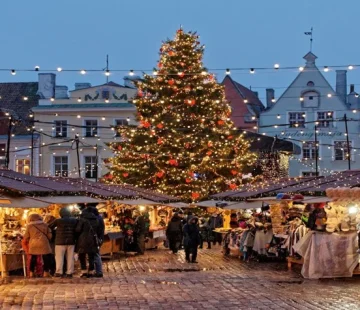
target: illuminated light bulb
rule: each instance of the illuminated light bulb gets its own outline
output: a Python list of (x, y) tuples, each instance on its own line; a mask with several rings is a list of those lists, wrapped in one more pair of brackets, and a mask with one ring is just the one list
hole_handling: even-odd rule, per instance
[(300, 66), (299, 69), (299, 70), (301, 73), (304, 69), (304, 67)]
[(332, 97), (332, 94), (328, 93), (330, 94), (327, 94), (327, 97), (330, 98)]
[(30, 118), (34, 118), (32, 117), (35, 115), (31, 114), (29, 116)]
[(54, 102), (56, 100), (54, 99), (56, 98), (52, 97), (51, 96), (50, 101)]
[(157, 70), (153, 70), (153, 75), (156, 75), (154, 76), (158, 75), (158, 71)]
[(278, 125), (274, 125), (274, 128), (278, 128)]
[(295, 123), (295, 127), (298, 127), (300, 125), (297, 123)]
[(57, 70), (59, 72), (61, 72), (63, 69), (60, 67), (58, 67)]
[(9, 116), (9, 112), (6, 112), (5, 115), (8, 116)]
[(25, 96), (23, 99), (25, 101), (29, 100), (27, 99), (29, 98)]
[(250, 68), (250, 73), (253, 74), (255, 73), (255, 69), (254, 68)]
[(328, 145), (328, 149), (331, 149), (330, 145), (329, 147)]
[(129, 73), (130, 76), (133, 76), (134, 75), (134, 71), (132, 70), (130, 70)]
[(304, 101), (304, 97), (301, 96), (299, 99), (301, 100), (299, 101)]
[(230, 75), (231, 74), (230, 69), (226, 69), (226, 70), (225, 74), (228, 75)]
[(315, 125), (319, 125), (319, 122), (317, 121), (316, 120)]
[(127, 122), (130, 122), (130, 117), (127, 117)]
[(81, 118), (81, 115), (77, 115), (77, 118)]
[(11, 71), (11, 75), (16, 75), (16, 72), (13, 68)]
[(349, 70), (353, 70), (355, 68), (351, 65), (349, 65), (348, 68)]
[(275, 97), (274, 99), (273, 97), (271, 100), (272, 103), (275, 103), (276, 101)]
[(206, 71), (202, 71), (201, 74), (202, 75), (207, 75), (207, 72)]
[(300, 134), (303, 134), (305, 132), (302, 130), (301, 129)]
[(281, 115), (279, 113), (277, 116), (277, 119), (280, 119), (281, 117)]
[(75, 128), (73, 126), (71, 130), (74, 131), (75, 131)]
[(331, 135), (332, 133), (333, 132), (329, 131), (328, 134)]
[(58, 116), (58, 113), (55, 113), (55, 116)]
[(105, 121), (107, 119), (104, 117), (102, 117), (102, 120)]
[(275, 64), (274, 67), (275, 69), (279, 69), (280, 65), (279, 64)]
[(253, 129), (255, 129), (255, 130), (259, 128), (256, 126), (254, 126)]
[(245, 97), (244, 99), (244, 103), (248, 103), (248, 101)]
[(107, 69), (105, 72), (106, 77), (107, 76), (110, 76), (110, 71)]
[(306, 116), (305, 112), (304, 114), (303, 112), (302, 117), (305, 118)]
[(353, 205), (355, 206), (350, 206), (348, 210), (349, 214), (355, 214), (359, 212), (359, 210), (357, 206), (358, 205)]
[(324, 72), (328, 72), (329, 70), (328, 66), (324, 66)]
[(330, 112), (328, 112), (327, 115), (330, 116), (333, 114)]
[(40, 69), (40, 66), (35, 66), (34, 70), (37, 71), (41, 70)]
[(262, 133), (262, 135), (266, 135), (266, 133)]
[(105, 99), (105, 103), (109, 103), (109, 99)]
[(79, 102), (83, 101), (82, 100), (80, 96), (77, 100)]
[(252, 120), (256, 120), (256, 117), (254, 116), (251, 117)]
[(359, 96), (359, 94), (357, 93), (355, 93), (355, 97), (358, 98)]
[(356, 113), (357, 113), (357, 110), (355, 109), (351, 112)]
[(86, 73), (86, 70), (83, 69), (79, 72), (83, 75), (87, 74)]

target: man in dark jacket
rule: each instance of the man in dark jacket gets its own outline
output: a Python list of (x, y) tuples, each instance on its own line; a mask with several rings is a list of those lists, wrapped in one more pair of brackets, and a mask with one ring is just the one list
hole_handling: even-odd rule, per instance
[(219, 245), (221, 245), (222, 241), (222, 235), (213, 231), (214, 229), (223, 227), (223, 218), (221, 214), (219, 213), (220, 214), (215, 214), (210, 218), (209, 223), (210, 228), (212, 232), (213, 238), (213, 243), (215, 246), (218, 241)]
[(135, 226), (135, 234), (137, 246), (137, 252), (139, 255), (143, 255), (145, 251), (145, 240), (148, 235), (149, 231), (150, 224), (149, 215), (147, 211), (145, 210), (140, 213), (140, 214), (136, 219), (134, 224)]
[(71, 211), (67, 208), (62, 208), (60, 211), (61, 218), (56, 220), (49, 225), (50, 229), (54, 230), (56, 229), (55, 245), (55, 249), (56, 271), (55, 276), (59, 277), (63, 275), (64, 256), (66, 255), (67, 265), (66, 276), (71, 278), (74, 271), (74, 252), (76, 241), (76, 232), (75, 232), (78, 220), (71, 216)]
[(167, 238), (169, 242), (169, 247), (175, 255), (177, 253), (181, 243), (182, 237), (182, 220), (179, 216), (178, 213), (175, 213), (169, 222), (167, 227), (166, 234)]
[[(76, 232), (79, 234), (76, 246), (76, 251), (79, 255), (79, 258), (82, 272), (81, 277), (92, 277), (94, 274), (94, 262), (95, 256), (99, 251), (100, 245), (99, 236), (101, 236), (102, 232), (101, 226), (97, 217), (95, 216), (90, 208), (86, 208), (82, 211), (80, 219), (76, 227)], [(88, 257), (88, 268), (86, 262), (86, 254)]]
[[(104, 240), (104, 238), (105, 226), (103, 218), (99, 213), (97, 208), (95, 207), (91, 207), (91, 210), (96, 217), (98, 218), (100, 227), (99, 228), (99, 233), (100, 248), (102, 244)], [(100, 251), (96, 253), (95, 254), (94, 262), (95, 264), (95, 277), (103, 277), (102, 265), (102, 261), (100, 253)]]
[[(197, 257), (197, 250), (198, 246), (200, 243), (200, 238), (198, 225), (198, 218), (194, 216), (190, 216), (189, 218), (188, 216), (188, 223), (184, 225), (183, 231), (184, 235), (184, 245), (186, 257), (186, 261), (189, 263), (197, 263), (196, 259)], [(190, 254), (192, 255), (191, 260), (190, 259)]]

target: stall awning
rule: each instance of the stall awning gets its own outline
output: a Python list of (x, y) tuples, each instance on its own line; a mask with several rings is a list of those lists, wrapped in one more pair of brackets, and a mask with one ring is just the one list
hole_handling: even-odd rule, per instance
[(176, 202), (172, 203), (167, 203), (163, 205), (171, 207), (176, 208), (188, 208), (191, 206), (187, 203), (181, 202)]
[(224, 209), (233, 210), (238, 210), (253, 209), (257, 209), (262, 207), (263, 201), (240, 201), (242, 202), (233, 203), (229, 203), (226, 207), (225, 205)]
[(12, 198), (14, 197), (9, 197), (10, 203), (2, 203), (0, 200), (0, 207), (5, 208), (46, 208), (50, 205), (48, 203), (34, 199), (27, 197), (20, 197)]
[(45, 202), (49, 204), (72, 204), (91, 203), (99, 203), (104, 201), (102, 200), (101, 200), (85, 196), (55, 196), (51, 197), (38, 197), (34, 199)]
[(163, 205), (162, 203), (156, 202), (150, 200), (142, 199), (136, 199), (132, 200), (117, 200), (118, 203), (129, 205), (148, 205), (152, 206), (157, 205)]

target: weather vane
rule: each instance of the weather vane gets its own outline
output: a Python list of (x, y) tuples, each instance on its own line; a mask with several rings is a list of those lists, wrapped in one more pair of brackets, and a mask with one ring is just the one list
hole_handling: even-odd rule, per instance
[(304, 34), (310, 36), (310, 52), (312, 52), (313, 35), (313, 27), (311, 27), (311, 31), (309, 32), (304, 32)]

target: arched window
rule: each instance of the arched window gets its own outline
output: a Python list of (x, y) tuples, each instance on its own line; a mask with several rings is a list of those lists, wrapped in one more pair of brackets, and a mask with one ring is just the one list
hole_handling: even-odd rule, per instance
[(314, 86), (314, 82), (313, 81), (309, 81), (307, 84), (308, 87), (313, 87)]

